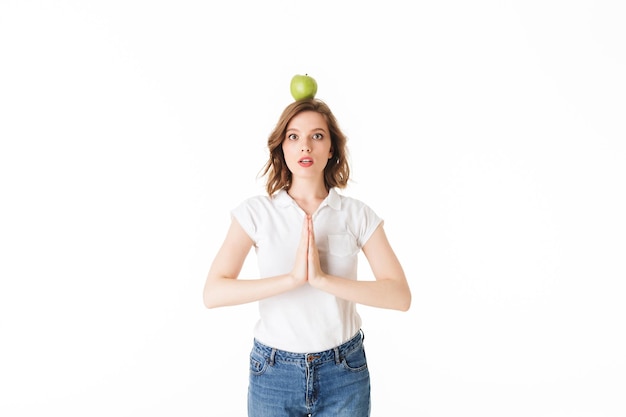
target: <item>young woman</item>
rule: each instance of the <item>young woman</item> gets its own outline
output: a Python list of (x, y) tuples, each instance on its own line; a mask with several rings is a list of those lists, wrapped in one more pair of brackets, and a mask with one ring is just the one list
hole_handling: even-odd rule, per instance
[[(268, 140), (269, 158), (262, 173), (267, 177), (266, 189), (268, 195), (249, 198), (232, 211), (232, 221), (224, 241), (212, 264), (206, 280), (203, 296), (206, 307), (211, 308), (259, 301), (260, 318), (254, 329), (254, 339), (250, 359), (250, 374), (248, 394), (248, 416), (253, 417), (311, 416), (324, 417), (362, 417), (370, 414), (370, 380), (363, 344), (363, 334), (356, 304), (406, 311), (410, 308), (411, 294), (403, 269), (384, 232), (382, 219), (369, 207), (358, 200), (338, 194), (337, 190), (347, 186), (350, 171), (347, 159), (346, 139), (329, 107), (319, 99), (294, 101), (286, 107)], [(237, 279), (251, 247), (255, 248), (261, 278)], [(360, 249), (364, 252), (376, 280), (357, 280), (357, 262)]]

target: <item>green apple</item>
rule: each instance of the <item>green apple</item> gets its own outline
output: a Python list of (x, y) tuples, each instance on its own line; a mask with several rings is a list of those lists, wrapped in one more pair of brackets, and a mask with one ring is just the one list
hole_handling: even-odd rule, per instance
[(301, 100), (314, 98), (314, 97), (317, 92), (317, 84), (316, 80), (307, 74), (303, 75), (296, 74), (298, 75), (294, 75), (291, 81), (290, 88), (291, 94), (296, 101)]

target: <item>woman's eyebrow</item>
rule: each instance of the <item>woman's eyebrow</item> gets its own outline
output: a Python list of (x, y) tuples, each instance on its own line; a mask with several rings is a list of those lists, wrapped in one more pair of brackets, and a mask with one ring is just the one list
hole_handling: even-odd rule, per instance
[[(327, 133), (327, 131), (325, 128), (321, 127), (314, 127), (316, 128), (312, 128), (311, 131), (321, 131)], [(286, 132), (293, 131), (299, 132), (301, 131), (297, 128), (293, 127), (286, 129)]]

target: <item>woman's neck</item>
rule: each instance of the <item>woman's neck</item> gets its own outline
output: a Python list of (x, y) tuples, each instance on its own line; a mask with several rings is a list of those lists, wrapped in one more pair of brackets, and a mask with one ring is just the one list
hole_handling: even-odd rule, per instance
[(305, 212), (310, 215), (314, 213), (322, 202), (328, 195), (326, 188), (323, 183), (319, 186), (312, 186), (312, 184), (304, 184), (301, 183), (297, 184), (292, 184), (287, 192)]
[(288, 190), (289, 195), (293, 198), (297, 200), (304, 200), (308, 201), (315, 200), (323, 200), (328, 195), (328, 191), (323, 181), (312, 182), (304, 181), (294, 181), (290, 186)]

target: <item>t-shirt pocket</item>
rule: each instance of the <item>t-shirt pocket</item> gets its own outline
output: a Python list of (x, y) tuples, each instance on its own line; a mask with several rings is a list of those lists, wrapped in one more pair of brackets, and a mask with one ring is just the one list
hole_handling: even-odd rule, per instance
[(328, 240), (329, 254), (335, 256), (341, 257), (345, 257), (355, 255), (358, 251), (358, 247), (355, 239), (352, 235), (348, 234), (338, 234), (336, 235), (328, 235)]

